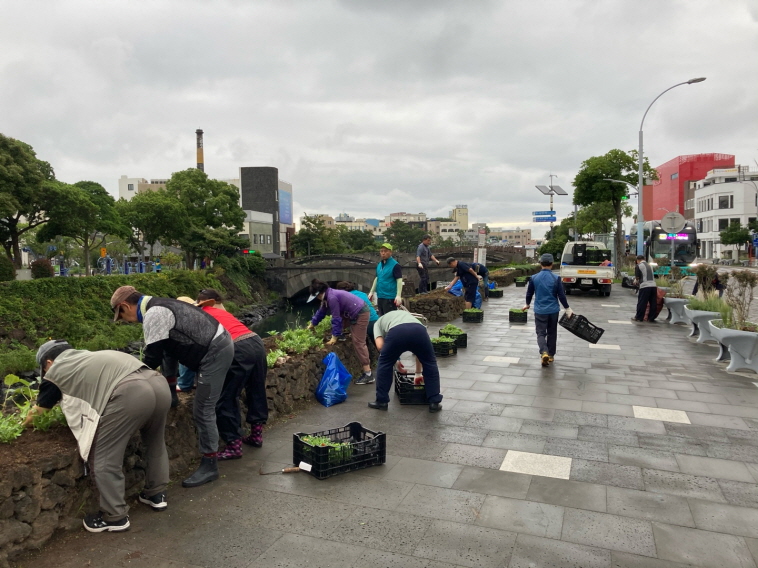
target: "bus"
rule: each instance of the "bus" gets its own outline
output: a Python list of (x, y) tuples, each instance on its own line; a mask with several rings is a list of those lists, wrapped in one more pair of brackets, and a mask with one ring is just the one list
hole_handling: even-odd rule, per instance
[[(659, 221), (649, 221), (644, 224), (644, 244), (643, 253), (646, 259), (653, 267), (657, 275), (669, 273), (669, 266), (658, 266), (658, 260), (671, 258), (672, 242), (674, 247), (674, 265), (682, 268), (684, 273), (690, 273), (689, 266), (694, 263), (699, 254), (700, 241), (698, 240), (696, 230), (693, 224), (688, 222), (677, 234), (665, 232), (661, 227)], [(633, 255), (637, 249), (637, 225), (632, 225), (630, 232), (630, 250)]]

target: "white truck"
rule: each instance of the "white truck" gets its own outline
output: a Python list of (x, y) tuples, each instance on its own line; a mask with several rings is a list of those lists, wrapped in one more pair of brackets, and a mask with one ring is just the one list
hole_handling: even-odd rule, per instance
[(610, 296), (612, 282), (614, 275), (614, 269), (611, 263), (611, 251), (602, 242), (586, 241), (569, 242), (565, 245), (560, 264), (560, 276), (566, 295), (570, 295), (573, 290), (589, 291), (596, 290), (599, 296)]

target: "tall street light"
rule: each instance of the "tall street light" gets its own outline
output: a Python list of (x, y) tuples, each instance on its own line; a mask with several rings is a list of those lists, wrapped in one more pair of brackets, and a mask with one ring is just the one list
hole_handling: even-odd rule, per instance
[(654, 103), (664, 94), (672, 89), (681, 85), (699, 83), (705, 81), (706, 77), (700, 77), (676, 84), (661, 92), (650, 104), (647, 108), (642, 118), (639, 131), (638, 171), (638, 189), (639, 193), (638, 204), (637, 243), (637, 254), (642, 255), (644, 250), (643, 246), (644, 236), (643, 194), (643, 188), (644, 184), (643, 175), (643, 126), (646, 115)]

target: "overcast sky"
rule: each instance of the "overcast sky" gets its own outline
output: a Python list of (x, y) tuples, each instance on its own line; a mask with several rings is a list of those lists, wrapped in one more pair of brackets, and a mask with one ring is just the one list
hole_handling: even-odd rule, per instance
[[(348, 213), (357, 217), (381, 217), (395, 210), (445, 216), (456, 203), (468, 204), (471, 222), (488, 222), (490, 226), (529, 227), (542, 234), (546, 227), (531, 223), (531, 211), (549, 207), (534, 185), (549, 183), (550, 172), (567, 192), (583, 160), (615, 148), (636, 149), (639, 124), (647, 105), (665, 88), (694, 77), (707, 76), (705, 83), (678, 87), (657, 101), (645, 120), (645, 152), (655, 166), (681, 154), (718, 152), (736, 155), (736, 162), (758, 167), (758, 2), (745, 0), (527, 0), (511, 1), (457, 0), (231, 1), (153, 0), (149, 2), (5, 0), (0, 22), (0, 132), (31, 144), (62, 181), (95, 180), (116, 196), (119, 176), (160, 178), (195, 165), (195, 129), (204, 129), (206, 173), (220, 179), (237, 177), (239, 166), (275, 166), (294, 189), (294, 213)], [(570, 197), (555, 198), (559, 217), (571, 211)]]

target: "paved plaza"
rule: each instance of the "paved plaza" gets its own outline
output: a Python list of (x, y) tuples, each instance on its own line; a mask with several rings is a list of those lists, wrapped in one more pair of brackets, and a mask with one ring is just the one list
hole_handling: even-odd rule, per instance
[[(267, 431), (263, 449), (245, 448), (244, 459), (220, 464), (222, 480), (196, 489), (170, 488), (168, 511), (158, 514), (134, 503), (131, 513), (132, 530), (121, 534), (90, 534), (81, 530), (59, 539), (36, 556), (21, 560), (19, 566), (52, 567), (177, 566), (425, 568), (429, 567), (598, 568), (755, 567), (758, 563), (758, 390), (756, 374), (726, 374), (725, 365), (713, 361), (719, 349), (690, 340), (688, 327), (630, 323), (637, 297), (616, 285), (610, 297), (569, 295), (572, 308), (606, 330), (599, 345), (591, 345), (560, 329), (556, 363), (546, 370), (539, 365), (532, 315), (527, 325), (509, 325), (508, 308), (523, 306), (524, 288), (506, 287), (504, 297), (487, 303), (484, 324), (458, 324), (469, 333), (468, 348), (440, 362), (444, 399), (442, 412), (431, 415), (424, 406), (402, 406), (393, 398), (388, 412), (367, 409), (374, 386), (351, 386), (347, 402), (328, 409), (316, 403), (294, 418)], [(318, 481), (306, 473), (261, 476), (257, 473), (292, 465), (292, 432), (315, 432), (353, 421), (387, 433), (387, 464)], [(442, 324), (431, 324), (428, 331), (435, 336)]]

